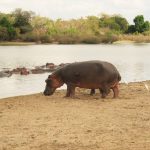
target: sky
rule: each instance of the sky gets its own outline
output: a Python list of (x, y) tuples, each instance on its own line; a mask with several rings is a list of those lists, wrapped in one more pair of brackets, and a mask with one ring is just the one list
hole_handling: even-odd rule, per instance
[(6, 13), (10, 13), (11, 12), (17, 8), (21, 8), (28, 11), (29, 10), (33, 11), (38, 15), (47, 17), (51, 19), (60, 19), (58, 18), (67, 19), (73, 19), (84, 17), (91, 15), (99, 16), (99, 15), (103, 13), (112, 15), (114, 14), (118, 14), (124, 17), (131, 23), (132, 23), (135, 16), (140, 15), (144, 15), (145, 19), (146, 20), (150, 21), (150, 0), (0, 0), (0, 12)]

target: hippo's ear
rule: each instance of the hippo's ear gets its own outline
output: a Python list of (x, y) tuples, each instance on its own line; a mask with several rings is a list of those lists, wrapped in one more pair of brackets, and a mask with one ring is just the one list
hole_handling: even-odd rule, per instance
[(54, 79), (55, 77), (55, 75), (50, 75), (49, 74), (48, 79)]
[(51, 78), (51, 75), (49, 75), (48, 78)]
[(53, 79), (53, 75), (49, 75), (48, 78), (49, 79)]

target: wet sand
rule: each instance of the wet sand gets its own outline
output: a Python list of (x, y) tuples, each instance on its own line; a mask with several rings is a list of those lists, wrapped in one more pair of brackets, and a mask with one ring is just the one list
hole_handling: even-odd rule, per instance
[(98, 92), (93, 96), (89, 96), (89, 90), (85, 89), (77, 89), (76, 96), (77, 94), (78, 99), (72, 99), (64, 98), (65, 90), (56, 91), (54, 95), (49, 97), (45, 97), (40, 93), (32, 95), (12, 97), (13, 98), (0, 99), (0, 150), (150, 150), (150, 91), (146, 90), (148, 86), (150, 89), (150, 81), (143, 82), (139, 82), (126, 84), (120, 84), (120, 94), (118, 99), (112, 99), (112, 91), (106, 99), (101, 99)]

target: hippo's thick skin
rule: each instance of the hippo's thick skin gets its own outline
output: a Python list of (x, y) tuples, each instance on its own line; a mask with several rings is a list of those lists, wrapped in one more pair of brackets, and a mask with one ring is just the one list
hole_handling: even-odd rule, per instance
[(102, 94), (102, 98), (105, 98), (111, 89), (113, 90), (114, 96), (113, 95), (114, 98), (118, 97), (119, 92), (118, 88), (118, 84), (121, 79), (121, 77), (118, 71), (115, 66), (108, 62), (100, 61), (87, 61), (83, 62), (79, 62), (66, 65), (63, 67), (57, 70), (50, 75), (46, 81), (46, 87), (44, 93), (44, 95), (52, 95), (57, 88), (61, 86), (65, 83), (67, 86), (67, 90), (66, 97), (74, 97), (75, 93), (75, 89), (76, 87), (92, 89), (100, 89), (100, 90)]

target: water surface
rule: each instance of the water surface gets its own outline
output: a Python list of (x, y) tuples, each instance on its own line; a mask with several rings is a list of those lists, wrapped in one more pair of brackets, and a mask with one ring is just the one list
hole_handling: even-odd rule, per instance
[[(122, 82), (128, 82), (137, 81), (150, 80), (150, 68), (149, 70), (150, 62), (150, 44), (120, 44), (108, 45), (98, 44), (96, 45), (41, 45), (19, 46), (0, 46), (0, 70), (7, 69), (11, 69), (19, 67), (23, 67), (32, 68), (36, 66), (45, 65), (48, 61), (56, 64), (74, 62), (78, 61), (97, 60), (103, 60), (108, 61), (112, 63), (117, 67), (121, 74), (122, 78)], [(48, 77), (48, 73), (43, 74), (25, 76), (15, 75), (9, 78), (0, 78), (1, 85), (0, 86), (0, 98), (12, 96), (17, 95), (29, 94), (33, 93), (42, 92), (45, 86), (44, 80)]]

